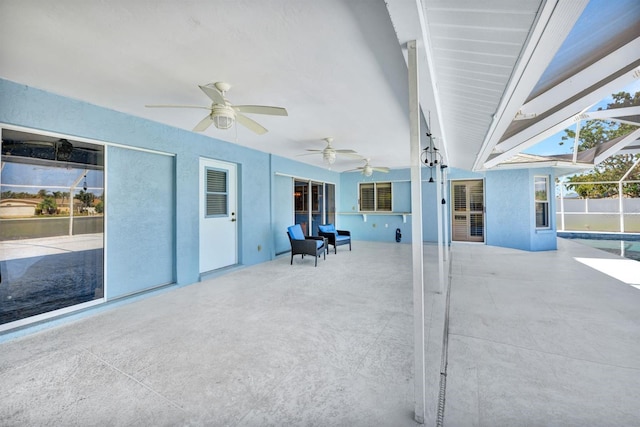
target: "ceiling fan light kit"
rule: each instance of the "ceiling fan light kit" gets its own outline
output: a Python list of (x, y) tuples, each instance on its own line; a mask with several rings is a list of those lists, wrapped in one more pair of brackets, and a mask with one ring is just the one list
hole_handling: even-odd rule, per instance
[(366, 158), (362, 158), (366, 165), (348, 171), (346, 172), (355, 171), (361, 171), (362, 176), (368, 177), (372, 176), (373, 172), (375, 171), (383, 173), (389, 173), (389, 167), (377, 166), (370, 166), (370, 160), (372, 159)]
[(210, 110), (209, 114), (198, 123), (192, 130), (198, 132), (204, 132), (212, 123), (217, 129), (226, 130), (231, 128), (236, 121), (250, 130), (255, 133), (261, 135), (269, 131), (258, 123), (241, 113), (258, 114), (280, 116), (288, 116), (286, 109), (281, 107), (254, 105), (232, 105), (225, 96), (226, 92), (232, 87), (227, 83), (223, 82), (217, 82), (204, 85), (199, 85), (199, 87), (212, 102), (211, 106), (207, 107), (188, 105), (145, 105), (149, 108), (193, 108), (206, 109)]
[(335, 163), (336, 159), (336, 152), (334, 151), (326, 151), (324, 152), (323, 153), (323, 160), (329, 164), (331, 165)]
[(214, 126), (219, 129), (225, 130), (231, 128), (236, 118), (235, 112), (232, 108), (225, 105), (218, 105), (214, 104), (212, 107), (212, 111), (211, 116), (212, 117)]

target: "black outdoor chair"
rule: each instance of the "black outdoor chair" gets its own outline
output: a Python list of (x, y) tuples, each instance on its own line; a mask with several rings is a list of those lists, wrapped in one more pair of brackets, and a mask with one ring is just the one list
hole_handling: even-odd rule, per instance
[(337, 246), (349, 244), (349, 249), (351, 252), (351, 236), (350, 231), (344, 230), (336, 230), (334, 224), (326, 224), (324, 225), (319, 225), (318, 228), (319, 230), (318, 234), (323, 237), (326, 237), (329, 245), (334, 245), (334, 253), (337, 254)]
[(327, 248), (326, 239), (322, 237), (309, 236), (305, 236), (300, 225), (296, 224), (287, 228), (287, 233), (291, 246), (291, 264), (292, 266), (294, 254), (301, 254), (303, 259), (305, 254), (314, 256), (315, 262), (315, 266), (317, 266), (317, 260), (320, 255), (323, 255), (326, 261), (326, 256)]

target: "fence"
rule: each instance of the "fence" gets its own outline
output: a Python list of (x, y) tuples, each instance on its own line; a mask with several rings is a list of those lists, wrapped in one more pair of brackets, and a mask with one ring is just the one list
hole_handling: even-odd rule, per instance
[[(584, 198), (565, 198), (567, 183), (561, 183), (560, 197), (556, 197), (556, 209), (557, 227), (559, 231), (587, 231), (633, 233), (640, 233), (640, 198), (631, 198), (623, 197), (594, 199)], [(623, 183), (615, 182), (619, 187), (618, 194), (622, 193), (624, 185), (637, 185), (638, 181), (632, 181)]]

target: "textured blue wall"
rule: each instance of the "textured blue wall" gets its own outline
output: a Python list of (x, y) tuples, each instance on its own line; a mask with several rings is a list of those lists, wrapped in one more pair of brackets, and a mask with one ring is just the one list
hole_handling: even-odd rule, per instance
[[(199, 280), (198, 251), (199, 232), (198, 209), (198, 161), (200, 156), (236, 163), (239, 171), (239, 261), (245, 266), (271, 260), (283, 242), (276, 237), (281, 224), (291, 220), (273, 207), (282, 195), (282, 181), (274, 179), (276, 173), (336, 184), (337, 215), (336, 226), (351, 230), (355, 240), (395, 241), (395, 228), (402, 229), (403, 243), (411, 242), (411, 215), (404, 224), (402, 215), (369, 215), (366, 223), (358, 213), (358, 181), (393, 181), (393, 212), (410, 212), (410, 169), (393, 170), (388, 174), (375, 173), (368, 179), (357, 173), (337, 173), (242, 147), (203, 135), (168, 126), (0, 79), (0, 122), (30, 128), (175, 154), (174, 163), (175, 168), (173, 221), (175, 233), (174, 275), (177, 283), (186, 284)], [(522, 170), (490, 172), (486, 174), (487, 219), (487, 244), (531, 250), (555, 249), (555, 217), (551, 216), (552, 230), (536, 231), (534, 226), (533, 203), (533, 175), (552, 171)], [(423, 239), (430, 242), (437, 239), (436, 216), (438, 205), (435, 185), (423, 181)], [(115, 252), (124, 249), (124, 240), (112, 239), (116, 235), (107, 237), (109, 244), (107, 257), (109, 277), (123, 277), (130, 272), (130, 266), (117, 260)], [(448, 172), (451, 179), (483, 177), (478, 174), (453, 169)], [(106, 195), (109, 202), (113, 203), (126, 196), (115, 188)], [(125, 284), (118, 289), (118, 294), (125, 294), (133, 285)], [(138, 235), (129, 235), (133, 239), (148, 239), (140, 229)], [(159, 285), (168, 275), (152, 279)], [(107, 233), (119, 233), (118, 229), (108, 228)], [(554, 212), (554, 200), (552, 196), (550, 209)], [(111, 220), (107, 206), (107, 223)], [(422, 175), (429, 175), (426, 168)], [(159, 272), (168, 268), (163, 265)]]
[[(273, 236), (271, 194), (272, 168), (283, 173), (325, 181), (338, 182), (337, 173), (291, 161), (273, 160), (269, 154), (222, 141), (203, 135), (164, 125), (22, 85), (0, 79), (0, 122), (8, 124), (134, 147), (175, 154), (174, 184), (174, 209), (172, 221), (175, 228), (174, 280), (180, 285), (199, 281), (199, 217), (198, 213), (199, 189), (198, 166), (200, 156), (238, 164), (239, 176), (238, 222), (239, 232), (239, 262), (248, 265), (270, 260), (275, 252)], [(108, 280), (124, 277), (131, 272), (131, 265), (118, 259), (117, 253), (126, 249), (125, 239), (115, 238), (120, 231), (116, 219), (110, 217), (107, 205), (107, 238), (109, 243), (107, 257)], [(114, 203), (114, 209), (125, 195), (116, 187), (107, 190), (108, 203)], [(136, 290), (131, 283), (124, 283), (119, 279), (120, 285), (106, 283), (120, 295)], [(145, 259), (150, 270), (166, 271), (164, 255), (155, 261)], [(129, 240), (149, 240), (143, 230), (127, 230)], [(153, 277), (143, 284), (151, 286), (165, 284), (166, 272), (160, 277)], [(109, 164), (109, 172), (118, 166)], [(138, 260), (143, 261), (142, 255), (138, 253)], [(107, 180), (118, 178), (107, 176)]]
[(529, 182), (529, 170), (506, 170), (504, 171), (487, 171), (485, 181), (486, 219), (486, 243), (490, 245), (529, 250), (530, 246), (530, 226), (533, 213), (530, 206), (533, 194), (532, 187), (534, 182)]
[(557, 249), (556, 226), (554, 214), (550, 214), (550, 228), (545, 230), (535, 230), (534, 177), (540, 175), (550, 177), (550, 213), (555, 212), (554, 181), (553, 169), (522, 169), (520, 170), (499, 170), (486, 172), (486, 231), (486, 242), (490, 245), (533, 251), (552, 250)]
[[(449, 180), (485, 179), (485, 205), (486, 209), (485, 222), (485, 240), (488, 245), (505, 247), (530, 251), (553, 250), (557, 249), (555, 216), (551, 215), (551, 227), (547, 230), (535, 230), (535, 217), (534, 192), (533, 188), (534, 176), (541, 175), (550, 176), (550, 195), (551, 199), (550, 212), (555, 212), (554, 181), (554, 174), (551, 168), (539, 169), (495, 170), (479, 173), (452, 168), (449, 172)], [(446, 192), (450, 192), (449, 185)], [(451, 199), (448, 194), (447, 200)], [(451, 207), (449, 206), (449, 216)]]
[[(340, 177), (340, 184), (341, 194), (338, 206), (338, 221), (339, 228), (351, 231), (353, 240), (360, 240), (390, 242), (395, 242), (395, 230), (399, 227), (402, 231), (402, 243), (411, 243), (411, 215), (406, 216), (406, 223), (403, 222), (403, 217), (398, 213), (411, 211), (410, 179), (409, 168), (399, 170), (392, 170), (386, 174), (375, 171), (371, 177), (365, 177), (359, 172), (342, 173)], [(392, 182), (392, 204), (393, 214), (368, 214), (366, 223), (363, 216), (358, 212), (359, 182)]]
[[(106, 175), (108, 192), (105, 206), (108, 219), (108, 229), (105, 238), (109, 257), (106, 270), (108, 281), (105, 294), (110, 298), (119, 297), (156, 286), (175, 282), (175, 174), (174, 157), (118, 147), (107, 147), (108, 162)], [(126, 195), (121, 197), (110, 197), (110, 195)]]

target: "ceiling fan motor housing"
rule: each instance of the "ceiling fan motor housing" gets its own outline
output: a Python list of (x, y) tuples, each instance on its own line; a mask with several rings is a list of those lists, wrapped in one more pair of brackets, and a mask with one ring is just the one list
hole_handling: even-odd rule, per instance
[(231, 107), (226, 105), (214, 104), (212, 107), (212, 112), (211, 114), (215, 127), (219, 129), (229, 129), (233, 124), (235, 120), (235, 111)]
[(323, 158), (327, 163), (332, 164), (335, 162), (336, 158), (336, 154), (335, 150), (333, 150), (325, 149), (323, 152)]

